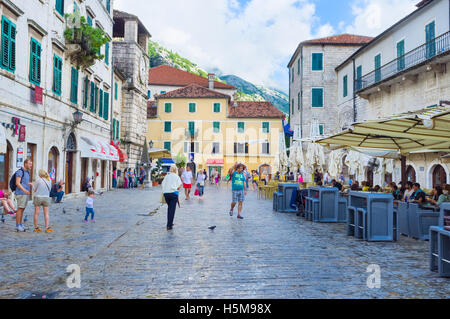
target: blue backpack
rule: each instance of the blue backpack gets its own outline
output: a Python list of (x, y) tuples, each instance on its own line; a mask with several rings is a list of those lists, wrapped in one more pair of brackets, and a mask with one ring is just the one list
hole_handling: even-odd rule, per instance
[(24, 176), (25, 172), (25, 171), (22, 167), (14, 173), (9, 182), (9, 186), (12, 192), (15, 192), (17, 187), (16, 182), (17, 172), (20, 170), (22, 170)]

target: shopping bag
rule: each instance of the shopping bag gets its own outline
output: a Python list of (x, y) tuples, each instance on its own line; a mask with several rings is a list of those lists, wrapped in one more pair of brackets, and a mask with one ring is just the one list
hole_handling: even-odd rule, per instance
[(199, 196), (199, 190), (197, 187), (194, 194), (194, 196)]
[(162, 204), (166, 204), (166, 201), (163, 193), (161, 193), (160, 202)]

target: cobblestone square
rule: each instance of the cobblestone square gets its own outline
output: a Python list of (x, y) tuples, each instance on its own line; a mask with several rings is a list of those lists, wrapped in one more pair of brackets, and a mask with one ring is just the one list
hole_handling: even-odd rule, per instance
[[(346, 236), (344, 224), (313, 224), (294, 214), (273, 213), (271, 201), (257, 200), (256, 192), (249, 192), (244, 204), (243, 221), (228, 215), (232, 191), (224, 187), (219, 189), (209, 186), (203, 201), (196, 199), (182, 202), (176, 213), (174, 230), (166, 231), (166, 205), (151, 215), (159, 206), (160, 188), (137, 190), (119, 190), (106, 193), (95, 200), (96, 223), (83, 224), (84, 198), (74, 199), (51, 206), (51, 224), (55, 231), (50, 234), (32, 232), (32, 204), (27, 209), (29, 232), (15, 233), (13, 220), (9, 215), (5, 224), (0, 224), (1, 245), (0, 250), (0, 298), (27, 298), (42, 294), (52, 298), (280, 298), (288, 299), (307, 298), (447, 298), (450, 293), (449, 281), (429, 271), (428, 253), (429, 243), (401, 237), (400, 241), (392, 243), (370, 243)], [(81, 288), (69, 289), (66, 284), (67, 276), (66, 267), (75, 263), (81, 267)], [(366, 283), (369, 275), (366, 271), (370, 263), (381, 266), (381, 289), (368, 289)], [(218, 226), (213, 232), (208, 226)]]

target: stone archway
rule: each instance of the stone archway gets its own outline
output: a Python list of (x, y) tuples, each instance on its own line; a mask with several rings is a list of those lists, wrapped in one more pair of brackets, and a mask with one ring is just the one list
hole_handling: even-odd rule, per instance
[(408, 165), (406, 171), (407, 181), (409, 181), (413, 183), (416, 183), (417, 178), (416, 171), (412, 165)]
[(7, 146), (7, 149), (5, 154), (0, 154), (0, 189), (5, 190), (5, 189), (9, 189), (10, 169), (12, 167), (13, 167), (12, 163), (12, 159), (13, 149), (9, 141), (6, 142)]
[(57, 147), (53, 146), (54, 147), (51, 147), (48, 153), (48, 158), (47, 171), (49, 174), (53, 182), (57, 182), (59, 176), (58, 175), (59, 161), (60, 153)]
[(447, 177), (447, 173), (443, 166), (439, 164), (438, 165), (434, 165), (434, 167), (432, 167), (431, 174), (431, 185), (433, 188), (436, 186), (446, 187), (445, 186), (448, 182)]
[(68, 194), (72, 193), (74, 189), (75, 173), (75, 157), (77, 146), (75, 135), (71, 133), (68, 138), (66, 143), (65, 170), (65, 193)]

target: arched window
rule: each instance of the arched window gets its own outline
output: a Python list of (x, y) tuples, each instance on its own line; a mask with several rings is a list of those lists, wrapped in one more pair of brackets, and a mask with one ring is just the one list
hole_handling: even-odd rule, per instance
[(52, 181), (54, 182), (57, 181), (58, 164), (59, 158), (59, 152), (57, 148), (56, 147), (52, 147), (49, 152), (48, 155), (48, 172)]
[(71, 133), (68, 138), (66, 147), (66, 151), (76, 151), (76, 142), (75, 137), (73, 133)]
[(408, 181), (413, 182), (411, 183), (416, 183), (416, 173), (414, 168), (410, 165), (407, 168), (406, 172), (407, 180)]
[(434, 169), (432, 173), (433, 187), (438, 186), (444, 187), (447, 183), (447, 179), (446, 172), (442, 166), (441, 165), (437, 165)]

